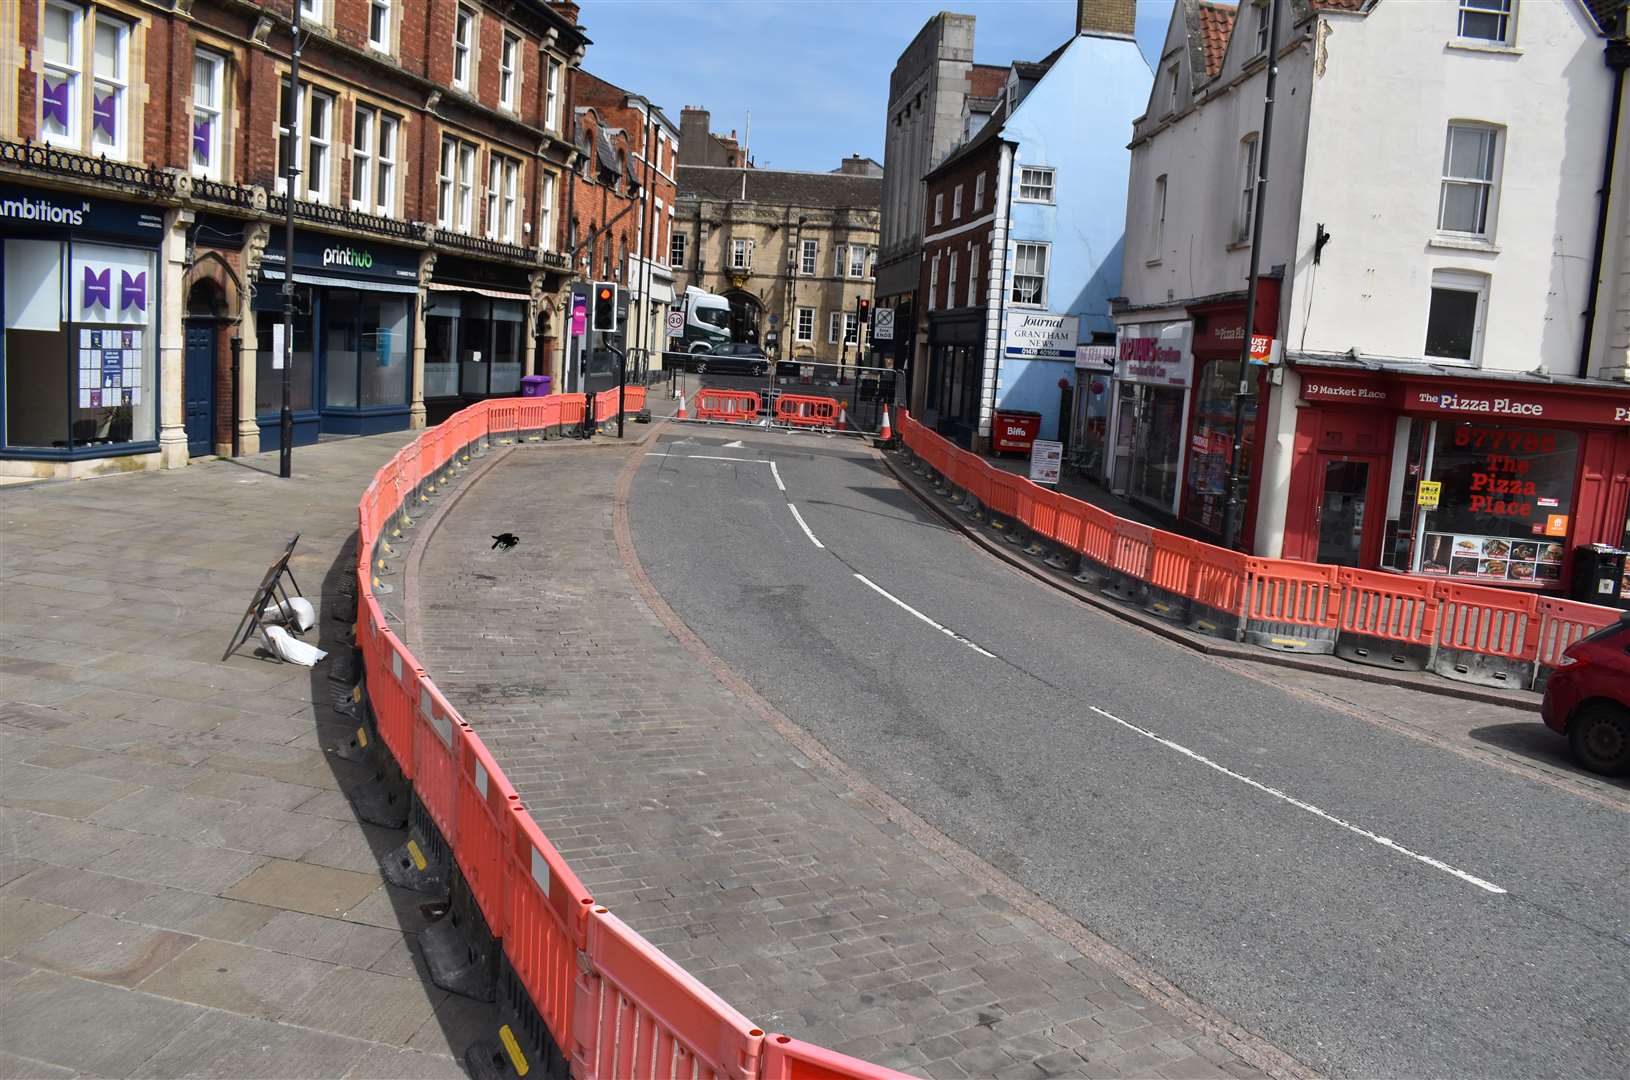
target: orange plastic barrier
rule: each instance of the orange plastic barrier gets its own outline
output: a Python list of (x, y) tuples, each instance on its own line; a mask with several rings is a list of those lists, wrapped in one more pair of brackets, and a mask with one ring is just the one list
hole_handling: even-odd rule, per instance
[(763, 1032), (604, 908), (591, 908), (585, 952), (589, 965), (577, 988), (575, 1044), (582, 1048), (582, 1060), (573, 1059), (571, 1072), (575, 1080), (617, 1080), (648, 1077), (750, 1080), (757, 1077)]
[(1318, 653), (1333, 653), (1340, 613), (1340, 589), (1335, 566), (1274, 559), (1252, 558), (1247, 560), (1248, 581), (1245, 638), (1252, 643), (1279, 650)]
[(509, 864), (509, 830), (520, 798), (496, 764), (480, 739), (461, 720), (458, 734), (464, 741), (459, 789), (458, 842), (453, 847), (454, 856), (495, 938), (507, 937), (507, 871)]
[(761, 400), (757, 392), (731, 390), (716, 388), (704, 388), (696, 392), (694, 399), (696, 420), (755, 423), (761, 407)]
[(1454, 649), (1516, 660), (1532, 659), (1537, 653), (1539, 632), (1538, 598), (1531, 594), (1439, 581), (1434, 584), (1434, 594), (1441, 604), (1437, 642), (1440, 649)]
[(1535, 659), (1542, 669), (1553, 669), (1559, 666), (1565, 649), (1596, 630), (1615, 624), (1621, 613), (1616, 610), (1564, 599), (1537, 598), (1536, 607), (1540, 621)]
[(774, 415), (776, 422), (799, 427), (830, 428), (835, 427), (839, 410), (838, 402), (833, 398), (804, 395), (782, 394), (775, 400)]
[[(1336, 652), (1345, 659), (1382, 666), (1424, 669), (1435, 635), (1438, 601), (1433, 580), (1341, 567), (1336, 575), (1341, 588), (1340, 622)], [(1384, 643), (1396, 643), (1400, 648), (1377, 648)]]
[(1190, 612), (1189, 628), (1218, 636), (1234, 638), (1243, 627), (1249, 558), (1241, 553), (1212, 545), (1197, 543), (1194, 549), (1194, 564), (1189, 597), (1204, 610)]
[(368, 690), (378, 733), (401, 767), (405, 778), (413, 780), (412, 744), (414, 725), (414, 709), (411, 688), (426, 678), (423, 671), (397, 637), (386, 627), (376, 602), (372, 597), (367, 597), (364, 655), (368, 673)]
[(460, 758), (466, 745), (462, 730), (464, 722), (447, 702), (429, 677), (421, 676), (418, 681), (418, 701), (412, 737), (412, 773), (416, 793), (452, 850), (459, 851), (459, 810)]
[(876, 1065), (782, 1035), (773, 1034), (765, 1038), (760, 1076), (764, 1080), (907, 1080), (907, 1075), (885, 1067)]
[(508, 873), (508, 909), (504, 947), (511, 964), (555, 1042), (570, 1059), (575, 1054), (572, 1043), (574, 1006), (578, 978), (577, 953), (585, 947), (592, 897), (521, 805), (511, 806), (512, 823)]
[(1113, 539), (1109, 563), (1112, 569), (1131, 578), (1142, 580), (1149, 580), (1155, 529), (1129, 520), (1116, 518), (1112, 528)]

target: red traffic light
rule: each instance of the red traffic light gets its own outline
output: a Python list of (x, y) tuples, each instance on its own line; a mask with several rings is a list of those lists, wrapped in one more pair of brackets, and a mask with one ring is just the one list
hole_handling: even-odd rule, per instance
[(610, 288), (602, 287), (599, 291), (598, 298), (603, 301), (608, 301), (612, 299), (613, 293)]

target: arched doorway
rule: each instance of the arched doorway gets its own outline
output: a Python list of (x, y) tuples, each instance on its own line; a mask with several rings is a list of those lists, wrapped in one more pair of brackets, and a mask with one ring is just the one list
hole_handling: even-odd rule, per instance
[(220, 285), (210, 278), (198, 278), (188, 291), (183, 376), (184, 424), (190, 458), (214, 453), (216, 429), (216, 364), (219, 345), (219, 327), (226, 314), (226, 297)]
[(734, 289), (723, 294), (730, 305), (730, 323), (731, 341), (739, 343), (759, 344), (762, 340), (761, 323), (763, 311), (762, 304), (756, 296), (744, 290)]

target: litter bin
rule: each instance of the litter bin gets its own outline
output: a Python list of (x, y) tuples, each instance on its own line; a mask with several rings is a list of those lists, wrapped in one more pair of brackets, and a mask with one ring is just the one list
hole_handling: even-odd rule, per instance
[(1033, 443), (1040, 433), (1042, 415), (1038, 412), (1022, 410), (995, 410), (991, 447), (994, 452), (1007, 452), (1029, 454)]
[(1630, 552), (1604, 544), (1593, 544), (1576, 547), (1570, 593), (1572, 599), (1603, 606), (1624, 607), (1628, 603), (1621, 595), (1626, 572), (1626, 562)]
[(549, 396), (551, 388), (551, 375), (533, 375), (521, 377), (521, 397), (532, 397)]

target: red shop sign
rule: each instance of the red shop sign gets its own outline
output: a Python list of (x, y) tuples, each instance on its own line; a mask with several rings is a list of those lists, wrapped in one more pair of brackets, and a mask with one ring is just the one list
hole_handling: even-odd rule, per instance
[(1630, 392), (1585, 393), (1520, 386), (1496, 386), (1472, 384), (1465, 387), (1411, 381), (1406, 383), (1401, 406), (1408, 411), (1472, 416), (1532, 423), (1555, 422), (1608, 425), (1630, 428)]
[(1301, 395), (1306, 402), (1358, 405), (1395, 405), (1395, 397), (1391, 387), (1378, 381), (1328, 376), (1313, 370), (1303, 369)]

